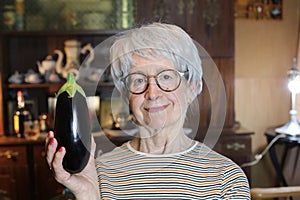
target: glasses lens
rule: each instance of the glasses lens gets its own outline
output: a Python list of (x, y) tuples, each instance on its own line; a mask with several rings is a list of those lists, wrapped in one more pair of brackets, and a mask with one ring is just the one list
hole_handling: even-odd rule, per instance
[(141, 74), (131, 74), (127, 76), (125, 80), (126, 85), (130, 92), (135, 93), (142, 93), (145, 89), (147, 86), (147, 77), (145, 75)]
[[(161, 90), (168, 92), (176, 90), (179, 86), (181, 82), (181, 76), (177, 71), (173, 70), (169, 69), (171, 70), (165, 70), (157, 74), (155, 78), (158, 85)], [(148, 78), (146, 75), (138, 73), (132, 73), (134, 74), (130, 74), (125, 78), (125, 82), (126, 86), (131, 93), (138, 94), (142, 93), (147, 89), (148, 85)]]
[(181, 80), (180, 74), (177, 71), (173, 70), (164, 70), (158, 74), (156, 79), (161, 89), (165, 91), (172, 91), (176, 89), (179, 85)]

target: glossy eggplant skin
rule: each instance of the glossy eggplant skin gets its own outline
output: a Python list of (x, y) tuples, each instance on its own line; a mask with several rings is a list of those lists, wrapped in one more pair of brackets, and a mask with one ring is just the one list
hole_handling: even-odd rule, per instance
[(90, 156), (91, 146), (91, 130), (88, 111), (88, 108), (85, 96), (78, 92), (72, 97), (66, 92), (62, 92), (57, 96), (56, 109), (54, 129), (55, 137), (58, 142), (58, 150), (62, 145), (66, 150), (66, 154), (63, 160), (63, 166), (65, 170), (72, 174), (81, 172), (87, 164)]

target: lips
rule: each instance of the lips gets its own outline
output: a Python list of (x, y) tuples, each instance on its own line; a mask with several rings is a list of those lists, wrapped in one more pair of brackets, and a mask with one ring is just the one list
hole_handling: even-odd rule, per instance
[(161, 106), (155, 106), (143, 108), (148, 112), (151, 113), (159, 112), (165, 110), (168, 106), (169, 105), (165, 105)]

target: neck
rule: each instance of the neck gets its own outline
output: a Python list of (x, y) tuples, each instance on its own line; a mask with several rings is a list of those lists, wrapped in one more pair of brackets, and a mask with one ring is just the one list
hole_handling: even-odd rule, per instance
[(153, 134), (149, 134), (149, 132), (147, 138), (141, 129), (140, 132), (140, 137), (138, 137), (132, 140), (130, 144), (135, 150), (146, 153), (153, 154), (165, 154), (178, 153), (186, 150), (191, 147), (194, 143), (195, 141), (186, 136), (182, 129), (178, 130), (175, 133), (174, 130), (165, 130), (165, 129), (160, 131)]

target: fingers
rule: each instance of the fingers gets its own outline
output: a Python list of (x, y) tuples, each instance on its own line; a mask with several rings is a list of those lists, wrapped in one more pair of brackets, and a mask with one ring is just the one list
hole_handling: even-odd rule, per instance
[(52, 164), (54, 168), (59, 168), (62, 164), (63, 158), (66, 152), (65, 148), (64, 147), (60, 147), (62, 148), (58, 148), (60, 149), (55, 153), (54, 158)]
[(49, 131), (45, 141), (45, 150), (47, 151), (48, 146), (50, 139), (54, 137), (54, 135), (53, 131)]
[(64, 157), (66, 153), (66, 151), (64, 147), (62, 147), (55, 153), (54, 158), (52, 164), (54, 175), (57, 181), (63, 184), (65, 184), (68, 179), (69, 179), (70, 175), (71, 174), (64, 170), (62, 163)]
[(53, 132), (49, 132), (48, 135), (48, 137), (46, 139), (46, 145), (45, 143), (46, 147), (45, 146), (46, 150), (46, 159), (50, 169), (52, 168), (52, 164), (55, 152), (56, 152), (57, 146), (57, 141), (54, 137), (54, 136)]
[(64, 147), (60, 147), (57, 152), (57, 148), (58, 144), (57, 141), (54, 137), (54, 134), (51, 130), (48, 134), (48, 135), (45, 142), (46, 154), (46, 159), (50, 169), (51, 169), (54, 175), (55, 179), (59, 182), (63, 184), (65, 184), (66, 180), (68, 180), (70, 176), (70, 174), (64, 170), (63, 165), (62, 166), (63, 159), (66, 153), (66, 151)]
[(94, 140), (94, 138), (95, 137), (91, 136), (91, 152), (90, 152), (93, 157), (94, 157), (96, 149), (96, 144)]

